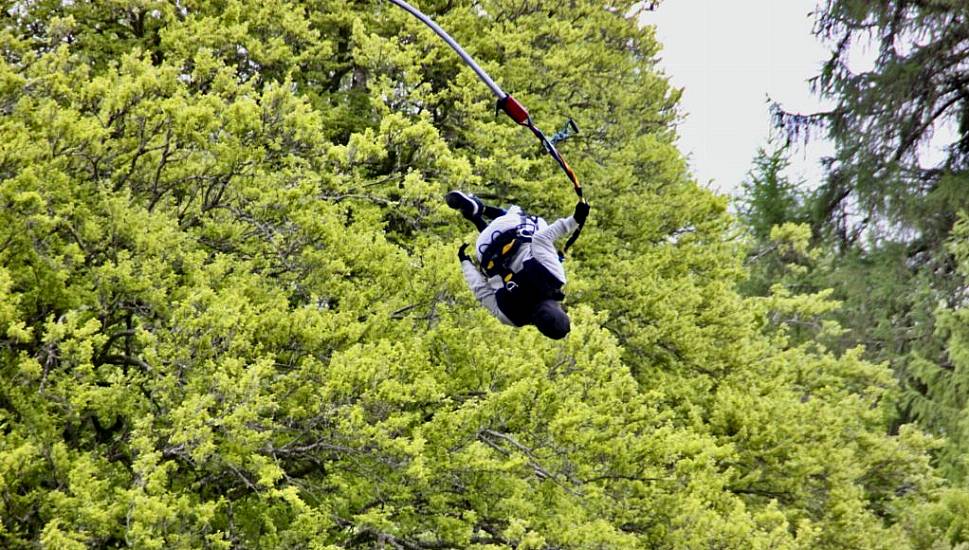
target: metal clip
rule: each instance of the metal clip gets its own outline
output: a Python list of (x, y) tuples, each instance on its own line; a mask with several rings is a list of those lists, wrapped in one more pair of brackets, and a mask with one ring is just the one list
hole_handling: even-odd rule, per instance
[(553, 145), (566, 140), (579, 133), (579, 129), (574, 120), (570, 117), (563, 128), (553, 135), (549, 140)]

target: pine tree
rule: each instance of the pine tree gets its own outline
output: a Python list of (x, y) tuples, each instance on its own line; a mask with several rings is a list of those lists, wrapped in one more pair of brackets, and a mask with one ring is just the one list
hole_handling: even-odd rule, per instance
[[(967, 205), (960, 178), (965, 169), (964, 126), (960, 123), (965, 106), (963, 86), (965, 75), (959, 44), (969, 33), (966, 7), (958, 3), (946, 2), (827, 0), (816, 13), (815, 35), (832, 45), (832, 56), (814, 81), (818, 94), (836, 103), (830, 111), (810, 116), (788, 115), (778, 110), (779, 117), (793, 134), (820, 126), (834, 141), (838, 150), (819, 202), (819, 220), (832, 220), (842, 231), (842, 239), (848, 244), (868, 232), (883, 237), (902, 237), (915, 254), (920, 249), (936, 249), (951, 229), (959, 210)], [(930, 140), (948, 122), (960, 127), (954, 141), (936, 165), (925, 152)], [(852, 54), (866, 45), (878, 53), (871, 70), (852, 67)]]
[[(969, 32), (966, 7), (959, 3), (938, 2), (830, 0), (818, 9), (814, 34), (831, 44), (832, 55), (814, 82), (817, 93), (835, 105), (830, 111), (807, 117), (778, 112), (779, 120), (794, 134), (819, 130), (826, 132), (837, 148), (825, 180), (811, 198), (814, 234), (836, 258), (820, 276), (845, 305), (838, 316), (847, 329), (842, 347), (865, 345), (870, 360), (890, 362), (903, 388), (896, 401), (894, 425), (915, 421), (935, 435), (947, 436), (955, 430), (947, 402), (935, 396), (963, 392), (955, 378), (935, 312), (940, 304), (953, 309), (960, 301), (962, 282), (953, 256), (946, 246), (958, 213), (969, 205), (966, 192), (965, 69), (960, 45)], [(862, 70), (852, 65), (853, 53), (867, 44), (877, 54), (873, 67)], [(946, 135), (951, 128), (956, 133), (938, 161), (926, 153), (936, 135)], [(951, 448), (942, 455), (953, 456), (960, 451)]]
[[(930, 408), (923, 416), (933, 421), (934, 427), (945, 431), (948, 443), (943, 451), (941, 462), (949, 477), (964, 482), (969, 474), (969, 463), (966, 459), (966, 452), (969, 448), (969, 393), (967, 389), (969, 370), (969, 335), (967, 331), (967, 310), (964, 303), (953, 308), (940, 308), (937, 314), (937, 334), (946, 345), (945, 352), (946, 362), (940, 366), (920, 364), (925, 370), (927, 400), (931, 402)], [(954, 236), (948, 245), (958, 262), (960, 274), (964, 277), (969, 276), (969, 240), (969, 226), (964, 216), (955, 227)]]
[(739, 217), (752, 232), (754, 238), (760, 241), (767, 241), (773, 227), (787, 223), (797, 223), (807, 221), (801, 211), (806, 207), (802, 189), (805, 185), (804, 181), (791, 182), (786, 172), (790, 165), (789, 152), (790, 144), (772, 143), (759, 149), (747, 178), (742, 184)]

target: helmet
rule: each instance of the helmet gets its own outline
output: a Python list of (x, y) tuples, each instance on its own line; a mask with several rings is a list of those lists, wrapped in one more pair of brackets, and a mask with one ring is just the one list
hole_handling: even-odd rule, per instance
[(533, 313), (531, 319), (531, 324), (534, 324), (542, 334), (551, 339), (560, 339), (565, 337), (570, 331), (570, 320), (557, 301), (548, 299), (540, 302)]

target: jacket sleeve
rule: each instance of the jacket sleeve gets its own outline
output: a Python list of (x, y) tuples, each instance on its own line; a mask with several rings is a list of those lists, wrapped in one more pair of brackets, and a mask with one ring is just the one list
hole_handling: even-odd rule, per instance
[(463, 273), (466, 281), (479, 303), (487, 309), (504, 324), (513, 325), (509, 319), (502, 313), (497, 304), (496, 293), (497, 289), (491, 286), (488, 281), (474, 265), (472, 262), (466, 260), (461, 262)]
[(557, 240), (569, 234), (579, 227), (574, 217), (561, 218), (535, 234), (532, 239), (531, 248), (532, 257), (538, 261), (564, 285), (566, 282), (566, 276), (554, 244)]
[(578, 228), (578, 224), (572, 216), (565, 218), (560, 218), (537, 233), (533, 238), (538, 238), (553, 243), (559, 239), (571, 233)]

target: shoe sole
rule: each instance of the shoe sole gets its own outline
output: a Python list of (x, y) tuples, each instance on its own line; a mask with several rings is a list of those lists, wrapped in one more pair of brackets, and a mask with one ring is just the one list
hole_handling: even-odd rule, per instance
[[(466, 217), (473, 217), (478, 213), (479, 207), (479, 203), (464, 193), (459, 191), (453, 191), (446, 194), (445, 201), (450, 208), (461, 211)], [(468, 212), (468, 205), (470, 205), (470, 212)]]

